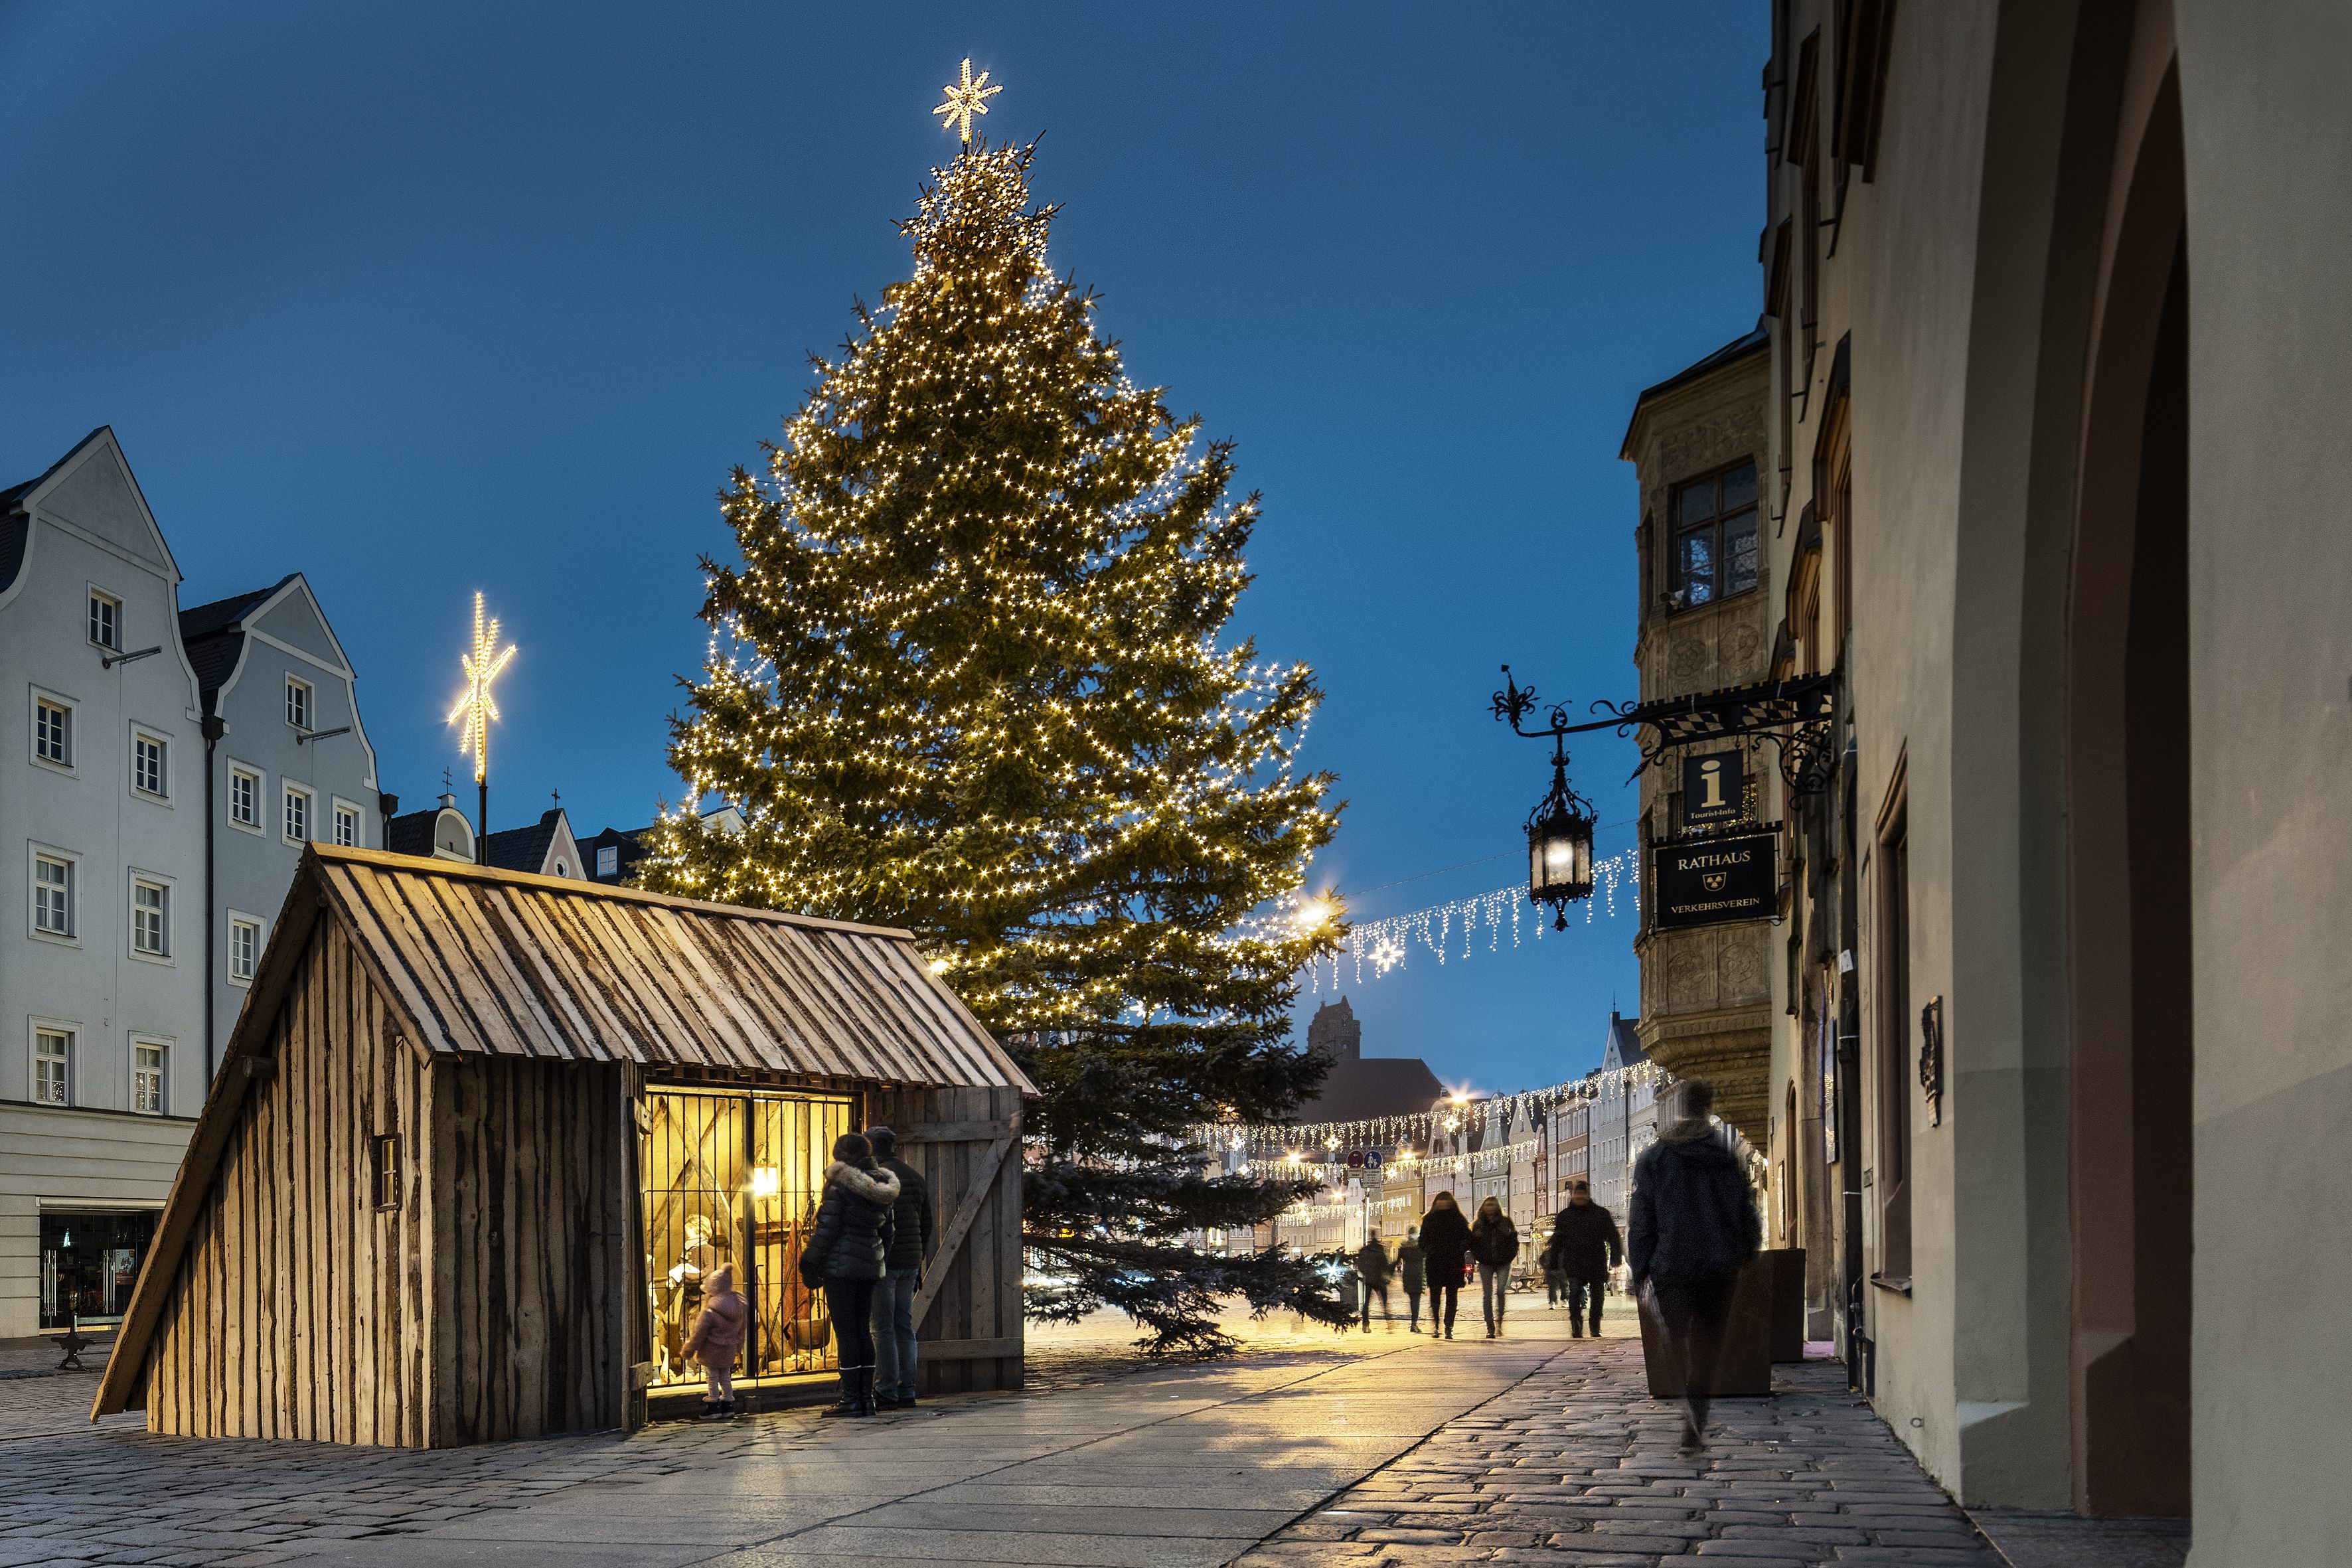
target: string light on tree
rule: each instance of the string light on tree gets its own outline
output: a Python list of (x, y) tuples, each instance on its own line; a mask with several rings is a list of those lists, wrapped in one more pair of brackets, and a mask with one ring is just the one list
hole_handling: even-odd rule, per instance
[[(1338, 1321), (1337, 1300), (1296, 1258), (1202, 1256), (1186, 1238), (1261, 1224), (1307, 1187), (1239, 1175), (1203, 1184), (1182, 1135), (1201, 1121), (1275, 1121), (1313, 1091), (1323, 1067), (1290, 1044), (1289, 1012), (1317, 955), (1338, 948), (1345, 909), (1249, 927), (1250, 910), (1286, 909), (1337, 823), (1328, 778), (1296, 763), (1320, 691), (1307, 667), (1265, 660), (1226, 629), (1245, 586), (1257, 498), (1234, 493), (1234, 450), (1129, 378), (1088, 295), (1046, 264), (1053, 208), (1032, 198), (1034, 148), (992, 147), (970, 132), (997, 88), (968, 69), (939, 111), (966, 141), (903, 223), (913, 266), (828, 358), (758, 474), (738, 469), (720, 500), (741, 559), (705, 563), (709, 652), (671, 738), (682, 797), (648, 833), (637, 876), (656, 891), (912, 928), (957, 994), (1039, 1085), (1024, 1240), (1056, 1283), (1031, 1292), (1032, 1315), (1066, 1319), (1105, 1301), (1126, 1310), (1163, 1345), (1211, 1348), (1223, 1340), (1209, 1303), (1223, 1293)], [(714, 797), (738, 809), (741, 831), (717, 831), (698, 812)]]
[(511, 644), (501, 652), (497, 648), (499, 626), (495, 617), (485, 622), (485, 595), (476, 593), (471, 650), (461, 654), (461, 667), (467, 679), (465, 692), (448, 716), (447, 722), (464, 724), (459, 742), (460, 752), (471, 755), (478, 791), (477, 862), (488, 864), (487, 783), (489, 724), (501, 717), (491, 693), (492, 684), (518, 651)]

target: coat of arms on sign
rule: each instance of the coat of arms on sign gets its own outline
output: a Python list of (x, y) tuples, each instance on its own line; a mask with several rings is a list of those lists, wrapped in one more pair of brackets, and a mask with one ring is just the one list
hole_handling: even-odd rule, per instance
[(1706, 889), (1711, 892), (1722, 891), (1727, 881), (1727, 874), (1722, 871), (1705, 874), (1704, 880)]

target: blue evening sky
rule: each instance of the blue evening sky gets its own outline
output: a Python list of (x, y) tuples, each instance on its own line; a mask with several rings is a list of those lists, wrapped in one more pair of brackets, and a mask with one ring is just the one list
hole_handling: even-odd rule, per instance
[[(0, 8), (0, 204), (14, 229), (0, 263), (0, 486), (37, 473), (96, 425), (113, 425), (186, 574), (184, 605), (307, 573), (353, 660), (385, 787), (423, 805), (457, 758), (446, 714), (477, 587), (522, 650), (500, 686), (492, 826), (525, 821), (559, 788), (579, 830), (642, 825), (667, 794), (666, 718), (705, 647), (697, 555), (732, 549), (712, 495), (804, 394), (806, 351), (830, 348), (908, 260), (894, 226), (950, 143), (928, 111), (965, 54), (1003, 85), (985, 130), (1042, 142), (1035, 191), (1063, 206), (1053, 260), (1097, 289), (1132, 374), (1238, 443), (1242, 478), (1266, 503), (1239, 626), (1269, 655), (1310, 661), (1329, 694), (1308, 744), (1350, 805), (1315, 875), (1375, 918), (1507, 886), (1523, 876), (1521, 822), (1549, 780), (1544, 753), (1486, 715), (1505, 659), (1549, 698), (1631, 697), (1635, 487), (1617, 452), (1634, 394), (1752, 327), (1759, 297), (1761, 0), (1682, 0), (1665, 6), (682, 5), (259, 1), (220, 6), (16, 0)], [(1613, 995), (1634, 1010), (1631, 910), (1541, 942), (1345, 982), (1372, 1055), (1422, 1055), (1449, 1081), (1532, 1088), (1591, 1066)], [(1602, 806), (1604, 855), (1630, 845), (1632, 745), (1603, 734), (1579, 747), (1573, 776)]]

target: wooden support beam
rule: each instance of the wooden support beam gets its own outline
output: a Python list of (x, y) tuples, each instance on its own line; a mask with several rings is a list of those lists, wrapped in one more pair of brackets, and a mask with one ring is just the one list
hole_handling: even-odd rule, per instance
[(1018, 1141), (1010, 1131), (992, 1143), (975, 1164), (974, 1179), (961, 1197), (958, 1209), (931, 1258), (924, 1263), (923, 1278), (910, 1312), (919, 1331), (956, 1256), (992, 1190), (1003, 1160)]

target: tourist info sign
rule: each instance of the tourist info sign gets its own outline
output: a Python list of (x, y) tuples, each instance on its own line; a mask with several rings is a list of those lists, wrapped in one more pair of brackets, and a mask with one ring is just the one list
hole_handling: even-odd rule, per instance
[(1769, 832), (1686, 843), (1669, 843), (1654, 848), (1651, 896), (1656, 929), (1674, 929), (1770, 917), (1776, 902), (1776, 836)]

